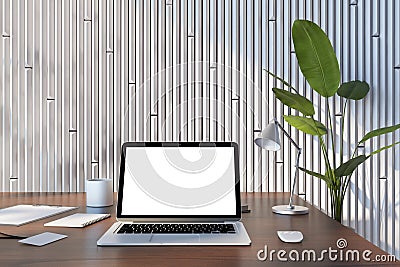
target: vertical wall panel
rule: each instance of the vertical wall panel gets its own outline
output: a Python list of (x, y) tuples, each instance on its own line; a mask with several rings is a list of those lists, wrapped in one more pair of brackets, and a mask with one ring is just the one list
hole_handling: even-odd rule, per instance
[(33, 77), (32, 88), (33, 93), (32, 102), (32, 132), (33, 143), (32, 144), (33, 149), (32, 158), (32, 177), (33, 185), (32, 187), (33, 191), (40, 191), (41, 189), (40, 185), (42, 178), (40, 170), (41, 170), (40, 161), (41, 157), (40, 138), (40, 128), (41, 128), (39, 123), (40, 119), (40, 77), (40, 59), (39, 55), (40, 51), (40, 37), (41, 33), (40, 28), (40, 11), (41, 7), (32, 0), (32, 9), (29, 11), (33, 13), (31, 24), (33, 25), (32, 41), (30, 49), (31, 49), (32, 65), (32, 73)]
[[(314, 0), (297, 1), (289, 0), (248, 1), (232, 0), (136, 0), (100, 1), (2, 0), (0, 6), (0, 159), (0, 191), (85, 191), (85, 179), (104, 177), (114, 178), (115, 190), (118, 185), (120, 143), (128, 140), (237, 141), (240, 146), (240, 170), (242, 191), (290, 191), (295, 153), (288, 139), (282, 138), (283, 148), (278, 152), (261, 151), (252, 141), (272, 118), (276, 117), (303, 149), (301, 165), (319, 172), (325, 172), (317, 140), (293, 129), (283, 121), (282, 114), (297, 114), (276, 100), (271, 91), (272, 87), (284, 87), (263, 70), (269, 70), (283, 77), (314, 102), (317, 112), (316, 117), (327, 125), (329, 112), (334, 115), (333, 132), (340, 135), (340, 118), (344, 102), (337, 98), (321, 99), (308, 85), (299, 70), (291, 38), (291, 25), (296, 18), (313, 20), (327, 32), (338, 55), (343, 82), (355, 79), (364, 80), (371, 84), (371, 91), (366, 100), (348, 103), (347, 118), (344, 122), (346, 159), (351, 155), (353, 142), (373, 129), (399, 123), (400, 51), (399, 3), (395, 0), (324, 1)], [(344, 223), (382, 248), (400, 258), (399, 149), (394, 147), (370, 159), (354, 174), (345, 203)], [(326, 213), (331, 214), (326, 184), (301, 172), (296, 192)], [(368, 141), (357, 153), (369, 153), (381, 146), (398, 141), (400, 137), (398, 133)], [(329, 149), (338, 148), (338, 144), (330, 145)]]
[(166, 89), (165, 95), (166, 107), (166, 119), (165, 123), (166, 135), (166, 141), (173, 141), (173, 135), (172, 137), (173, 127), (173, 96), (173, 92), (176, 88), (173, 88), (173, 34), (173, 12), (172, 1), (167, 0), (166, 5), (166, 19), (165, 24), (166, 32), (165, 30), (166, 38), (165, 44), (166, 62), (165, 72), (166, 76), (165, 83), (164, 85)]
[(192, 22), (191, 17), (193, 16), (189, 16), (189, 5), (191, 8), (191, 1), (181, 0), (181, 16), (181, 23), (180, 34), (181, 32), (180, 40), (181, 38), (180, 51), (177, 53), (180, 53), (181, 62), (181, 66), (178, 71), (180, 71), (180, 107), (179, 105), (180, 112), (180, 116), (179, 141), (187, 141), (188, 119), (188, 114), (187, 110), (188, 102), (188, 62), (188, 45), (189, 39), (193, 39), (194, 35), (194, 26), (188, 26)]
[(48, 37), (46, 41), (48, 52), (47, 63), (48, 65), (47, 70), (48, 74), (47, 89), (46, 102), (47, 116), (46, 120), (47, 128), (45, 128), (47, 139), (46, 141), (47, 145), (47, 166), (46, 170), (48, 175), (47, 179), (48, 185), (48, 191), (55, 191), (55, 168), (56, 164), (55, 160), (56, 156), (55, 143), (55, 138), (54, 134), (55, 130), (55, 114), (56, 114), (54, 101), (55, 97), (55, 48), (54, 44), (55, 32), (55, 2), (49, 0), (47, 8), (48, 17), (47, 19), (48, 31)]
[[(247, 51), (246, 46), (247, 42), (247, 38), (246, 34), (247, 30), (247, 20), (246, 1), (238, 1), (238, 11), (239, 17), (237, 18), (239, 21), (238, 33), (239, 37), (239, 45), (237, 53), (239, 54), (239, 76), (239, 91), (238, 89), (239, 97), (239, 116), (240, 126), (239, 142), (241, 150), (239, 159), (240, 163), (241, 182), (242, 190), (245, 191), (251, 190), (251, 181), (248, 181), (247, 176), (247, 161), (248, 163), (247, 154), (247, 110), (247, 96), (246, 69), (247, 65), (246, 58)], [(253, 136), (252, 133), (250, 139)]]
[(234, 70), (232, 68), (232, 28), (233, 24), (232, 15), (232, 7), (233, 1), (223, 1), (225, 5), (224, 10), (224, 22), (223, 20), (224, 27), (221, 28), (221, 35), (225, 34), (224, 39), (225, 42), (224, 46), (223, 55), (225, 63), (221, 66), (222, 70), (222, 74), (224, 77), (224, 86), (222, 91), (224, 99), (222, 107), (224, 110), (224, 124), (222, 125), (224, 133), (223, 140), (232, 140), (232, 83), (232, 74)]
[(108, 14), (107, 1), (99, 1), (98, 4), (98, 64), (98, 87), (96, 88), (98, 91), (98, 106), (96, 110), (99, 115), (97, 127), (98, 127), (98, 137), (97, 135), (98, 143), (98, 177), (107, 177), (107, 166), (108, 138), (107, 140), (108, 127), (107, 123), (108, 119), (108, 96), (109, 90), (108, 79), (108, 75), (110, 59), (110, 53), (107, 53), (107, 45), (108, 41), (107, 39), (108, 33), (107, 16)]
[[(158, 1), (158, 40), (159, 44), (157, 53), (158, 53), (158, 90), (158, 101), (157, 108), (158, 128), (157, 126), (159, 140), (166, 140), (166, 77), (166, 49), (165, 51), (166, 43), (166, 0)], [(137, 11), (135, 14), (140, 15)], [(133, 45), (129, 42), (129, 46)], [(136, 82), (140, 85), (139, 81)]]
[[(105, 21), (105, 35), (101, 38), (105, 40), (104, 55), (105, 53), (105, 80), (104, 89), (100, 90), (104, 92), (105, 101), (101, 102), (105, 104), (103, 114), (111, 114), (114, 109), (113, 104), (114, 99), (113, 95), (114, 87), (113, 89), (114, 73), (114, 41), (113, 27), (114, 23), (113, 16), (114, 1), (106, 0), (108, 1), (104, 1), (105, 14), (106, 18), (101, 21)], [(113, 145), (114, 141), (113, 130), (114, 132), (113, 116), (104, 116), (105, 118), (103, 134), (104, 139), (102, 143), (105, 148), (106, 146), (104, 159), (101, 165), (105, 166), (105, 169), (103, 169), (103, 176), (108, 177), (112, 176), (112, 170), (114, 162), (113, 159)]]
[(217, 114), (216, 119), (217, 137), (217, 141), (225, 141), (224, 125), (226, 124), (225, 119), (225, 109), (224, 105), (225, 101), (225, 90), (229, 90), (225, 84), (225, 47), (226, 43), (224, 31), (225, 27), (225, 0), (217, 0), (217, 30), (216, 34), (217, 60), (217, 81), (216, 92)]
[[(55, 162), (55, 191), (62, 191), (62, 168), (63, 164), (62, 145), (62, 83), (62, 72), (63, 68), (62, 59), (62, 51), (61, 47), (62, 43), (62, 3), (57, 1), (55, 4), (55, 37), (54, 41), (55, 55), (55, 63), (54, 61), (55, 75), (54, 101), (55, 109), (55, 130), (53, 131), (55, 142), (55, 147), (56, 155), (54, 160)], [(28, 126), (28, 135), (33, 130), (29, 131), (29, 127)], [(27, 74), (32, 73), (30, 70)]]
[(209, 52), (209, 63), (210, 61), (209, 70), (210, 79), (209, 82), (209, 97), (208, 101), (209, 105), (209, 116), (208, 120), (209, 130), (209, 141), (217, 141), (217, 105), (216, 101), (217, 95), (217, 43), (217, 21), (218, 17), (217, 10), (217, 0), (209, 0), (209, 26)]
[(91, 146), (91, 168), (92, 178), (99, 177), (99, 119), (101, 114), (99, 114), (99, 42), (99, 24), (100, 26), (99, 17), (99, 6), (97, 1), (92, 2), (92, 16), (91, 20), (92, 32), (92, 42), (91, 53), (92, 51), (91, 60), (92, 58), (91, 67), (92, 72), (91, 75), (92, 82), (91, 91), (91, 135), (90, 139), (92, 143)]
[(70, 164), (69, 187), (69, 191), (76, 191), (78, 177), (77, 175), (78, 163), (77, 150), (78, 140), (77, 129), (77, 112), (78, 108), (77, 103), (77, 90), (78, 86), (77, 75), (78, 64), (77, 41), (77, 5), (76, 1), (70, 1), (70, 36), (68, 41), (70, 42), (70, 86), (69, 97), (70, 101), (68, 109), (69, 113), (69, 132), (70, 144), (69, 148), (70, 152)]
[[(125, 5), (126, 1), (113, 1), (114, 5), (113, 24), (113, 31), (114, 35), (112, 39), (113, 45), (113, 56), (114, 62), (113, 75), (111, 79), (113, 83), (113, 108), (110, 112), (113, 119), (113, 138), (112, 145), (109, 146), (112, 151), (112, 155), (111, 158), (113, 162), (113, 167), (109, 168), (111, 173), (109, 178), (119, 177), (120, 154), (121, 150), (121, 146), (115, 144), (122, 144), (125, 134), (123, 129), (122, 129), (124, 113), (126, 106), (124, 102), (124, 92), (127, 88), (126, 84), (128, 81), (125, 70), (123, 56), (125, 56), (124, 27), (128, 24), (124, 22), (127, 19)], [(118, 179), (114, 179), (114, 190), (118, 189)]]
[[(136, 131), (132, 129), (134, 129), (136, 120), (134, 112), (135, 98), (135, 84), (136, 76), (135, 78), (136, 55), (135, 51), (136, 45), (136, 36), (135, 32), (136, 30), (135, 19), (132, 18), (127, 20), (128, 21), (127, 30), (127, 42), (128, 58), (127, 62), (128, 72), (128, 93), (127, 98), (128, 106), (128, 110), (126, 111), (124, 116), (128, 118), (124, 120), (127, 125), (128, 137), (129, 140), (135, 140), (136, 136)], [(134, 1), (128, 1), (128, 14), (136, 14), (136, 7)]]
[(77, 79), (76, 86), (76, 100), (77, 104), (76, 117), (77, 146), (76, 151), (77, 155), (76, 166), (76, 190), (81, 191), (85, 190), (85, 185), (84, 170), (85, 166), (84, 155), (85, 144), (86, 144), (84, 137), (84, 120), (85, 114), (84, 103), (84, 84), (85, 80), (84, 71), (84, 29), (85, 21), (84, 23), (85, 15), (85, 1), (80, 1), (76, 3), (77, 13), (75, 19), (77, 35), (76, 52), (77, 53), (76, 66)]
[(151, 58), (150, 54), (152, 53), (151, 48), (150, 42), (151, 38), (151, 22), (152, 18), (151, 5), (150, 1), (144, 1), (143, 5), (143, 12), (144, 16), (142, 20), (143, 22), (143, 33), (144, 31), (143, 40), (143, 50), (140, 52), (143, 53), (143, 67), (142, 71), (143, 75), (143, 83), (142, 87), (143, 95), (143, 118), (144, 122), (143, 127), (143, 140), (148, 141), (150, 140), (151, 120), (150, 121), (151, 107), (151, 92), (150, 88), (151, 82), (150, 78), (151, 62)]
[(171, 106), (172, 115), (171, 113), (172, 121), (172, 141), (179, 141), (180, 125), (180, 89), (181, 91), (180, 83), (181, 83), (180, 79), (181, 71), (180, 72), (181, 64), (181, 56), (180, 52), (181, 36), (181, 29), (180, 25), (181, 17), (181, 1), (176, 1), (172, 3), (172, 67), (172, 97)]
[(150, 11), (152, 15), (150, 25), (150, 52), (151, 50), (150, 57), (150, 88), (151, 97), (150, 104), (150, 116), (155, 117), (150, 119), (152, 124), (150, 128), (151, 133), (153, 138), (155, 132), (157, 134), (157, 123), (153, 124), (154, 121), (157, 122), (158, 88), (158, 79), (156, 74), (158, 73), (158, 53), (154, 52), (158, 50), (158, 19), (159, 21), (158, 12), (158, 7), (157, 0), (151, 0)]
[(203, 76), (204, 71), (203, 64), (204, 53), (203, 44), (203, 39), (205, 38), (203, 30), (205, 23), (204, 18), (204, 14), (202, 5), (205, 0), (189, 1), (190, 5), (188, 12), (190, 12), (190, 18), (194, 18), (190, 21), (194, 22), (188, 27), (188, 32), (190, 37), (194, 39), (195, 45), (194, 49), (195, 57), (194, 72), (195, 70), (194, 96), (195, 100), (193, 101), (194, 109), (194, 120), (192, 121), (195, 132), (194, 130), (195, 135), (193, 140), (197, 141), (201, 141), (204, 135), (203, 128), (203, 124), (204, 120), (203, 115), (203, 108), (204, 96), (203, 87), (204, 89)]
[(84, 65), (83, 70), (84, 84), (82, 90), (84, 94), (83, 100), (84, 106), (83, 115), (84, 113), (84, 118), (82, 118), (84, 123), (84, 128), (80, 130), (82, 134), (83, 130), (83, 137), (85, 141), (85, 145), (83, 146), (84, 152), (84, 159), (83, 157), (84, 165), (84, 173), (82, 178), (92, 178), (92, 142), (86, 140), (90, 140), (92, 136), (92, 118), (91, 114), (92, 110), (92, 64), (92, 40), (93, 32), (92, 25), (93, 19), (92, 8), (90, 4), (90, 0), (85, 0), (85, 9), (83, 21), (83, 49)]
[[(255, 89), (254, 84), (255, 80), (254, 71), (254, 42), (255, 38), (254, 31), (254, 1), (248, 1), (245, 10), (246, 14), (245, 16), (246, 22), (244, 30), (247, 33), (242, 37), (245, 37), (244, 41), (246, 46), (244, 55), (246, 55), (243, 59), (246, 70), (246, 77), (243, 88), (246, 92), (245, 102), (246, 112), (246, 131), (247, 153), (246, 157), (249, 162), (253, 162), (254, 158), (253, 152), (255, 147), (256, 147), (253, 141), (254, 139), (254, 91)], [(247, 164), (247, 191), (254, 191), (255, 187), (254, 174), (254, 168), (253, 164)]]
[(188, 37), (188, 65), (187, 88), (187, 105), (186, 103), (187, 109), (187, 141), (191, 141), (195, 140), (196, 119), (195, 110), (195, 66), (195, 37)]
[[(0, 93), (0, 127), (0, 175), (4, 176), (4, 141), (5, 136), (4, 135), (4, 117), (5, 113), (4, 102), (4, 96), (5, 90), (1, 90)], [(1, 58), (0, 65), (0, 85), (3, 89), (4, 83), (4, 71), (6, 63), (6, 58), (4, 54), (3, 44), (4, 42), (4, 38), (3, 33), (0, 40), (0, 54)], [(1, 18), (4, 18), (4, 10), (3, 6), (4, 0), (0, 5), (0, 14)], [(3, 32), (3, 19), (0, 19), (0, 31)], [(4, 180), (3, 178), (0, 182), (0, 190), (3, 191), (3, 186)]]
[[(257, 137), (261, 129), (262, 113), (262, 75), (263, 71), (262, 68), (262, 24), (262, 1), (255, 1), (254, 4), (253, 20), (254, 30), (254, 40), (253, 42), (254, 60), (253, 64), (254, 68), (253, 91), (254, 96), (253, 107), (253, 128), (252, 128), (254, 132), (253, 136)], [(254, 191), (259, 192), (262, 188), (262, 176), (261, 167), (262, 169), (261, 156), (262, 151), (259, 147), (255, 146), (253, 148), (253, 163), (254, 173), (253, 177), (254, 183)]]
[[(196, 103), (203, 106), (201, 111), (203, 111), (201, 121), (202, 119), (203, 124), (201, 128), (202, 132), (202, 141), (210, 141), (210, 15), (210, 0), (202, 0), (204, 1), (199, 1), (199, 5), (197, 9), (196, 8), (195, 17), (203, 16), (203, 24), (199, 26), (199, 30), (195, 32), (200, 35), (200, 29), (202, 29), (202, 39), (203, 43), (201, 48), (203, 56), (202, 61), (202, 66), (203, 70), (202, 75), (203, 92), (202, 93), (203, 99), (202, 103)], [(204, 6), (199, 6), (201, 2)], [(197, 10), (202, 11), (197, 13)], [(200, 21), (200, 17), (199, 19), (196, 21)], [(200, 129), (197, 130), (200, 131)]]
[(10, 76), (11, 82), (11, 96), (10, 100), (11, 118), (11, 131), (10, 135), (11, 139), (10, 146), (11, 144), (10, 165), (10, 191), (18, 191), (18, 152), (19, 135), (18, 130), (19, 112), (18, 114), (19, 96), (19, 81), (18, 77), (19, 73), (19, 65), (13, 62), (18, 58), (19, 39), (18, 30), (18, 1), (11, 1), (11, 14), (12, 12), (11, 21), (11, 35), (16, 37), (10, 39), (11, 43), (10, 47), (11, 49), (10, 53), (11, 57), (11, 72)]
[[(62, 41), (61, 45), (62, 53), (61, 59), (63, 66), (61, 74), (62, 78), (62, 87), (61, 98), (57, 99), (61, 102), (62, 113), (61, 120), (62, 124), (61, 145), (63, 162), (62, 160), (62, 191), (69, 191), (70, 187), (70, 166), (74, 163), (70, 161), (71, 150), (70, 147), (70, 134), (69, 130), (70, 124), (70, 91), (72, 87), (71, 82), (71, 50), (70, 33), (71, 27), (70, 23), (71, 11), (71, 0), (67, 0), (62, 2), (62, 9), (63, 13), (62, 20), (62, 30), (61, 37)], [(34, 65), (34, 71), (39, 72), (40, 68), (38, 64), (36, 69)], [(37, 87), (38, 90), (41, 87)]]

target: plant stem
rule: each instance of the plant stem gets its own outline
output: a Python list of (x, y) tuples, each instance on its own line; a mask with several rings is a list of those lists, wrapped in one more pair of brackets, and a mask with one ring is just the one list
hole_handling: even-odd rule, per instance
[(344, 107), (342, 111), (341, 124), (341, 131), (340, 136), (341, 140), (340, 147), (340, 165), (343, 164), (343, 144), (344, 136), (343, 138), (344, 132), (344, 119), (346, 111), (346, 110), (348, 99), (347, 100), (346, 98)]
[[(344, 121), (347, 108), (348, 99), (346, 99), (345, 102), (342, 112), (342, 115), (340, 120), (341, 124), (340, 141), (340, 165), (344, 164), (343, 163), (344, 157), (343, 151), (344, 152)], [(347, 176), (343, 179), (341, 176), (340, 191), (340, 197), (342, 200), (343, 201), (347, 188), (348, 180), (348, 176)], [(353, 153), (353, 155), (352, 158), (354, 155)]]
[(336, 169), (336, 162), (335, 145), (333, 131), (332, 119), (331, 114), (329, 102), (328, 98), (327, 100), (326, 98), (328, 110), (328, 118), (330, 127), (331, 139), (332, 146), (333, 160), (333, 169)]
[(343, 199), (340, 197), (339, 199), (339, 195), (336, 195), (336, 199), (335, 214), (335, 220), (341, 223), (342, 211), (343, 205), (342, 207)]
[(290, 88), (296, 93), (299, 95), (298, 90), (295, 88), (290, 84), (283, 79), (271, 72), (266, 69), (262, 69), (265, 71), (270, 75), (281, 82), (285, 85)]
[(334, 212), (335, 202), (336, 202), (333, 194), (333, 190), (332, 188), (328, 189), (330, 190), (331, 202), (331, 213), (332, 211), (331, 217), (334, 218), (335, 216), (335, 210)]
[(324, 141), (322, 137), (320, 135), (319, 137), (320, 142), (321, 146), (321, 150), (322, 149), (325, 161), (325, 164), (328, 169), (328, 173), (329, 177), (331, 176), (330, 171), (330, 165), (331, 167), (328, 154), (326, 146)]
[[(347, 108), (348, 99), (346, 99), (345, 102), (342, 112), (341, 121), (340, 143), (340, 165), (342, 165), (344, 160), (344, 124), (345, 116)], [(351, 176), (350, 174), (349, 176), (346, 176), (343, 180), (341, 177), (340, 189), (339, 191), (341, 202), (343, 202)], [(354, 158), (355, 153), (357, 149), (358, 145), (357, 145), (351, 157), (352, 158)]]
[(330, 188), (330, 190), (331, 202), (330, 200), (331, 204), (331, 208), (332, 216), (331, 214), (332, 218), (334, 214), (333, 206), (333, 202), (334, 202), (332, 198), (333, 194), (332, 196), (332, 191)]
[[(320, 141), (320, 145), (323, 152), (324, 157), (326, 166), (330, 168), (331, 165), (330, 164), (329, 158), (327, 150), (325, 143), (322, 138), (320, 134), (319, 136), (319, 131), (316, 122), (312, 115), (311, 119), (312, 117), (314, 124), (315, 128), (316, 128), (318, 133), (318, 137)], [(330, 171), (329, 174), (330, 176)]]
[(350, 181), (351, 179), (352, 174), (351, 174), (347, 176), (346, 176), (343, 189), (342, 192), (342, 197), (344, 198), (346, 192)]

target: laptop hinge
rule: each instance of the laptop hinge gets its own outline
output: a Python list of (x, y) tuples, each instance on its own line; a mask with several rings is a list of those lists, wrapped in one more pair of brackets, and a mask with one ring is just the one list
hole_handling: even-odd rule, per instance
[(141, 220), (123, 219), (117, 219), (118, 222), (125, 223), (167, 223), (165, 224), (172, 223), (188, 223), (186, 224), (195, 223), (234, 223), (240, 221), (238, 220), (234, 220), (220, 221), (216, 220), (204, 221), (195, 221), (197, 220), (189, 221), (184, 221), (176, 220), (178, 221), (173, 220), (163, 221), (153, 221), (149, 220), (145, 221)]
[(223, 223), (227, 222), (231, 223), (233, 222), (237, 222), (241, 219), (220, 220), (211, 219), (209, 220), (205, 219), (201, 219), (197, 220), (194, 218), (190, 220), (178, 220), (180, 219), (174, 220), (173, 218), (165, 219), (153, 219), (149, 218), (143, 219), (121, 218), (117, 218), (117, 221), (125, 223)]

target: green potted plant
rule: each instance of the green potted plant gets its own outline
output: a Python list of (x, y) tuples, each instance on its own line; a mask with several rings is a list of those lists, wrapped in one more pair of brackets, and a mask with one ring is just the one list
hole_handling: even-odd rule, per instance
[[(288, 115), (284, 116), (285, 121), (300, 131), (318, 137), (324, 161), (325, 173), (320, 173), (300, 167), (301, 171), (325, 181), (330, 193), (332, 218), (341, 222), (343, 210), (343, 203), (352, 174), (358, 166), (372, 156), (399, 143), (399, 142), (385, 146), (367, 155), (359, 154), (358, 147), (372, 138), (395, 131), (400, 128), (400, 124), (373, 130), (365, 135), (356, 145), (352, 154), (345, 162), (343, 147), (344, 133), (344, 121), (348, 101), (357, 101), (363, 99), (368, 93), (370, 89), (368, 83), (361, 81), (351, 81), (340, 84), (340, 70), (336, 55), (328, 37), (320, 27), (311, 21), (303, 20), (296, 20), (292, 27), (292, 37), (296, 55), (300, 69), (311, 88), (324, 98), (329, 98), (336, 95), (344, 100), (343, 109), (341, 113), (341, 131), (337, 137), (333, 132), (333, 121), (328, 100), (327, 103), (328, 127), (313, 117), (315, 112), (313, 103), (302, 95), (290, 84), (274, 74), (268, 71), (267, 72), (288, 87), (290, 91), (277, 88), (272, 89), (276, 97), (285, 105), (297, 111), (303, 115)], [(332, 149), (327, 149), (329, 144)], [(339, 151), (336, 150), (339, 145)]]

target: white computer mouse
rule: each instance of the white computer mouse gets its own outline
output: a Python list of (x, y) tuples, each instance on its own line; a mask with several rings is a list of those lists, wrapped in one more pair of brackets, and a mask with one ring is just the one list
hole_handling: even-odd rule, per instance
[(299, 231), (277, 231), (277, 234), (281, 241), (288, 243), (298, 243), (302, 241), (303, 239), (303, 234)]

